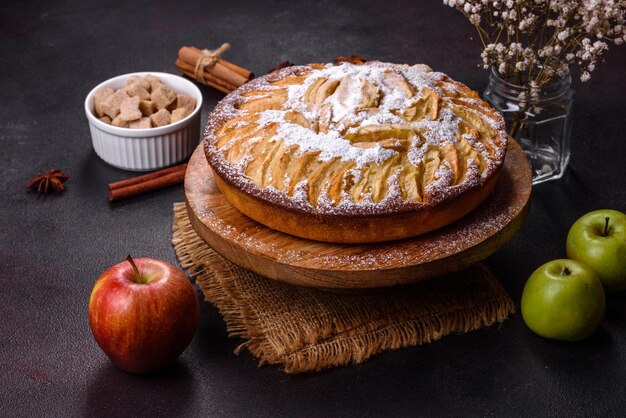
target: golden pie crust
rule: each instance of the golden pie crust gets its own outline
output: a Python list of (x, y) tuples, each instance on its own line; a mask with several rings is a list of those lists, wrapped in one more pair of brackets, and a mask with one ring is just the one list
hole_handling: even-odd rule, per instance
[(229, 202), (247, 216), (273, 229), (308, 239), (342, 243), (361, 243), (387, 241), (419, 235), (452, 223), (479, 205), (493, 190), (505, 158), (507, 137), (503, 118), (471, 89), (424, 65), (404, 65), (376, 62), (361, 64), (314, 64), (285, 68), (253, 80), (226, 96), (209, 116), (204, 136), (205, 153), (220, 189)]

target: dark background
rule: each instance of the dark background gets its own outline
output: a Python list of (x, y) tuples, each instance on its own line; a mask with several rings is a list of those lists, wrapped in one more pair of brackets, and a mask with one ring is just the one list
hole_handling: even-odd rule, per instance
[[(88, 296), (96, 279), (108, 267), (121, 261), (125, 252), (176, 262), (170, 239), (173, 203), (184, 200), (181, 186), (111, 205), (107, 201), (106, 184), (134, 175), (108, 166), (94, 154), (82, 101), (93, 86), (110, 77), (133, 71), (176, 71), (173, 64), (180, 45), (215, 48), (227, 40), (233, 47), (224, 57), (259, 74), (287, 59), (299, 63), (331, 61), (335, 56), (355, 54), (386, 61), (427, 64), (482, 92), (487, 83), (487, 72), (478, 68), (480, 49), (469, 21), (439, 1), (282, 1), (266, 2), (238, 1), (170, 2), (153, 0), (112, 2), (30, 1), (0, 2), (0, 415), (146, 415), (273, 416), (540, 415), (586, 416), (623, 414), (626, 377), (626, 295), (610, 296), (604, 325), (587, 341), (567, 345), (532, 335), (518, 314), (501, 325), (419, 347), (384, 353), (363, 364), (306, 375), (288, 376), (275, 367), (261, 367), (246, 351), (238, 357), (232, 353), (240, 341), (228, 339), (222, 319), (211, 305), (203, 302), (200, 327), (191, 345), (174, 366), (156, 377), (135, 377), (115, 369), (93, 340), (87, 321)], [(518, 305), (526, 277), (542, 263), (565, 256), (564, 243), (569, 226), (584, 212), (605, 207), (626, 211), (625, 133), (626, 48), (613, 46), (588, 84), (574, 83), (577, 93), (570, 167), (562, 180), (536, 186), (528, 220), (520, 233), (505, 248), (486, 260)], [(24, 189), (31, 177), (54, 166), (71, 175), (65, 194), (41, 197)], [(204, 86), (204, 120), (222, 94)]]

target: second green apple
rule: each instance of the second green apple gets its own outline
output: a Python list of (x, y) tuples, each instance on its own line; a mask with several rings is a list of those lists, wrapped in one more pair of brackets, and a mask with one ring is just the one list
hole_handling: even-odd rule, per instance
[(568, 234), (566, 244), (567, 257), (585, 264), (593, 270), (600, 279), (606, 291), (613, 292), (626, 290), (626, 214), (615, 210), (605, 209), (590, 212), (579, 218), (573, 225)]

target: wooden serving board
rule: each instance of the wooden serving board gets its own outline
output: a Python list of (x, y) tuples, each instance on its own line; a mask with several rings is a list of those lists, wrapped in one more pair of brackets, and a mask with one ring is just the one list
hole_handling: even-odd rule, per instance
[(294, 284), (332, 289), (367, 289), (407, 284), (459, 270), (476, 263), (497, 251), (515, 235), (525, 220), (531, 195), (532, 179), (530, 166), (520, 146), (510, 139), (506, 160), (494, 192), (487, 200), (472, 212), (453, 224), (425, 235), (398, 241), (369, 244), (336, 244), (307, 240), (270, 229), (242, 214), (226, 201), (217, 186), (201, 145), (197, 147), (189, 162), (185, 178), (185, 192), (189, 218), (195, 230), (213, 249), (235, 264), (269, 278)]

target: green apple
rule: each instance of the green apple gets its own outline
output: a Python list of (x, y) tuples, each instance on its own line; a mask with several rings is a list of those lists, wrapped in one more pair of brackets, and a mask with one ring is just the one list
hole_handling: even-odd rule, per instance
[(578, 219), (571, 228), (567, 236), (566, 249), (568, 258), (579, 261), (591, 267), (600, 279), (608, 292), (613, 292), (626, 290), (626, 214), (615, 210), (606, 209), (589, 212)]
[(602, 320), (605, 310), (605, 295), (602, 284), (592, 269), (577, 261), (565, 259), (558, 259), (546, 263), (533, 272), (524, 287), (521, 303), (522, 316), (527, 326), (538, 335), (548, 338), (564, 341), (578, 341), (590, 336), (596, 329)]

